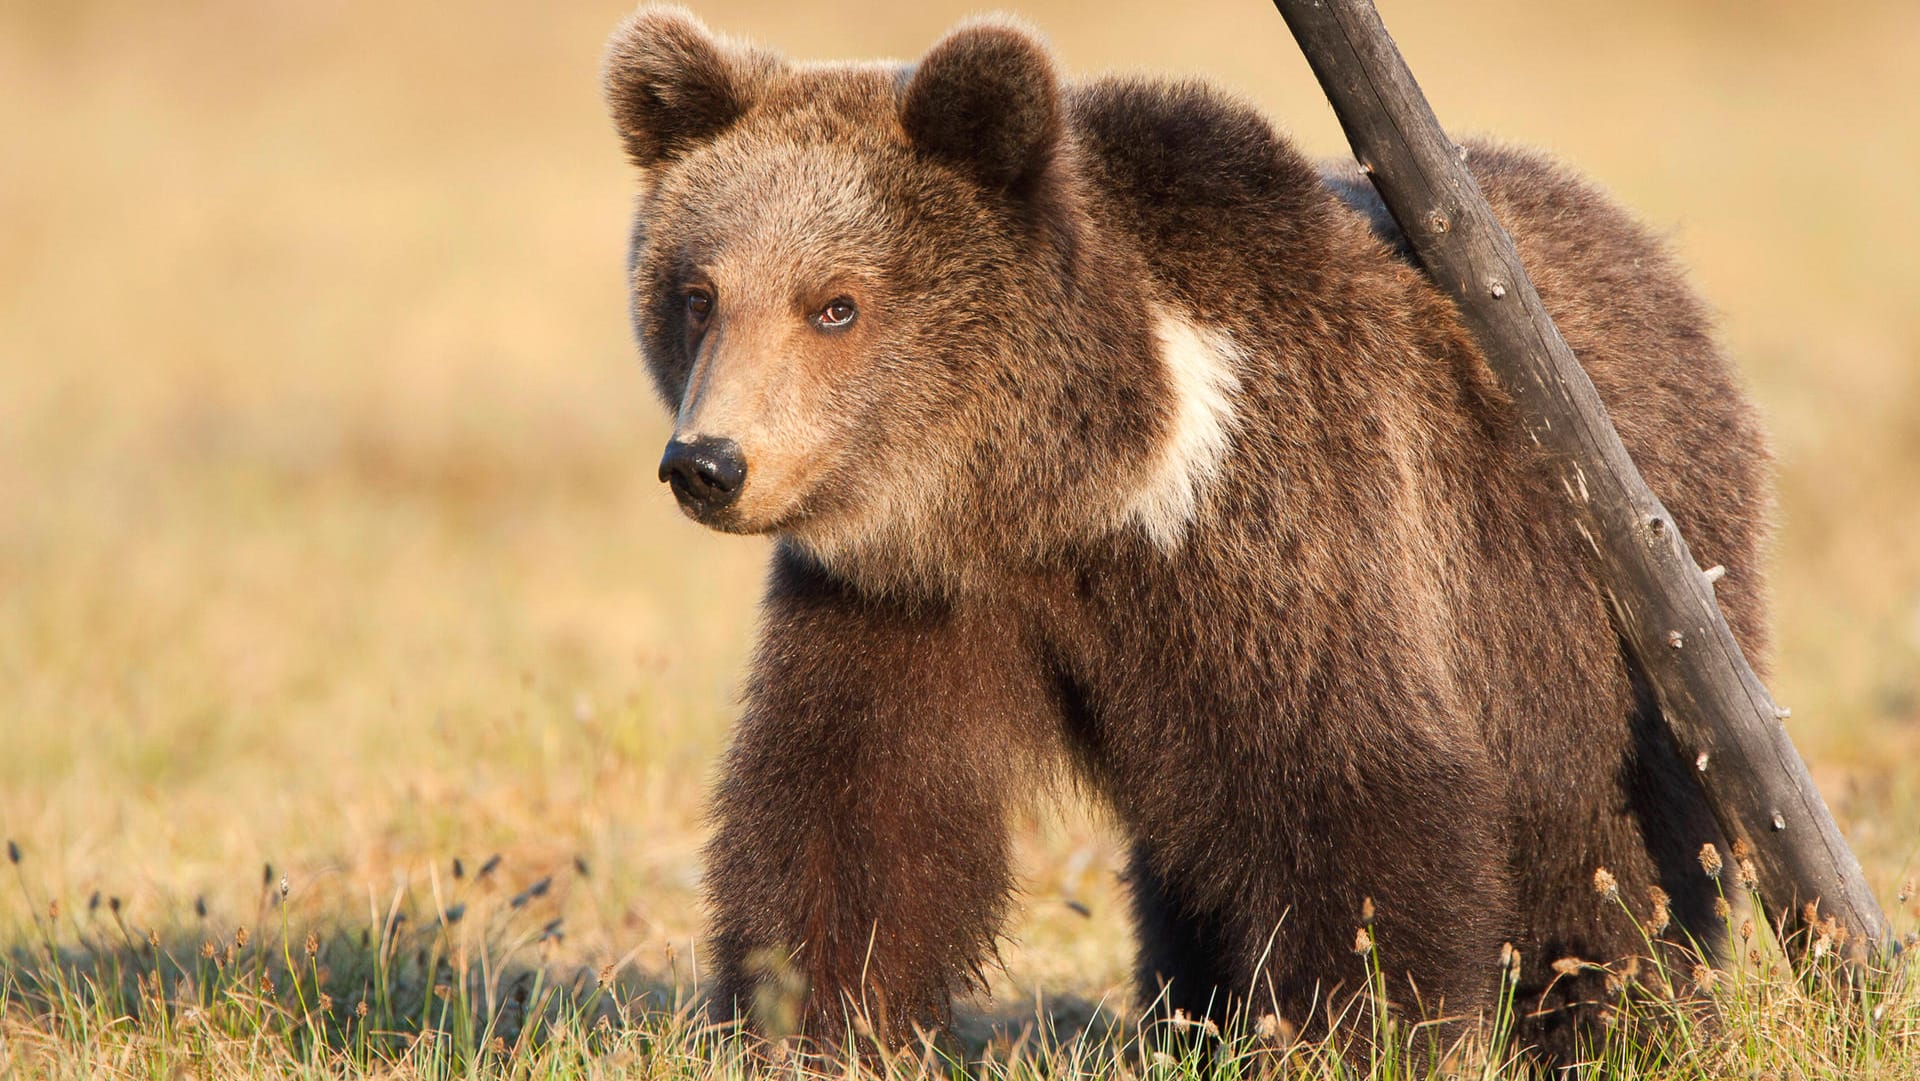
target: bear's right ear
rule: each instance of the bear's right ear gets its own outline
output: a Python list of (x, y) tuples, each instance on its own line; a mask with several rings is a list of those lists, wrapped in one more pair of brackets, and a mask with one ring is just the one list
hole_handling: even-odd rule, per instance
[(1042, 43), (1027, 29), (1009, 20), (993, 19), (961, 26), (935, 45), (908, 78), (901, 107), (901, 122), (910, 140), (922, 151), (966, 170), (990, 190), (1007, 190), (1037, 175), (1051, 158), (1061, 130), (1058, 82), (1051, 57)]
[(731, 46), (716, 39), (698, 19), (681, 7), (649, 6), (641, 8), (615, 31), (607, 45), (603, 69), (604, 90), (617, 129), (633, 162), (645, 169), (679, 155), (718, 135), (748, 110), (764, 81), (779, 67), (779, 60), (764, 52)]

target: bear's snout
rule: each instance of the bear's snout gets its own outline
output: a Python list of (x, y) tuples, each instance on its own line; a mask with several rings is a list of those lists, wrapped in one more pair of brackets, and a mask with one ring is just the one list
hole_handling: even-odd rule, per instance
[(730, 439), (701, 436), (688, 441), (674, 439), (668, 443), (659, 467), (659, 479), (669, 484), (683, 509), (699, 520), (725, 508), (736, 500), (746, 480), (747, 465), (737, 443)]

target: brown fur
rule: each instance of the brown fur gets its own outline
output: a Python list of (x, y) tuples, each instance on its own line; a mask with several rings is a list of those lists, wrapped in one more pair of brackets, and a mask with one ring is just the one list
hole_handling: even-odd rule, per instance
[[(1597, 973), (1548, 983), (1561, 956), (1614, 965), (1645, 950), (1630, 920), (1591, 886), (1603, 865), (1641, 916), (1656, 885), (1674, 897), (1674, 936), (1715, 940), (1711, 888), (1691, 856), (1719, 833), (1614, 632), (1559, 493), (1445, 297), (1396, 253), (1370, 193), (1349, 174), (1325, 179), (1252, 110), (1201, 85), (1118, 79), (1062, 84), (1032, 36), (1001, 22), (960, 28), (916, 67), (792, 66), (716, 42), (683, 12), (647, 8), (614, 38), (607, 77), (618, 126), (648, 175), (633, 237), (635, 323), (661, 392), (686, 427), (689, 386), (748, 386), (720, 432), (748, 449), (746, 494), (717, 526), (781, 536), (745, 711), (719, 787), (708, 877), (723, 1006), (751, 1002), (768, 956), (804, 974), (808, 1031), (832, 1039), (857, 1008), (894, 1036), (945, 1020), (949, 999), (990, 955), (1008, 899), (1007, 804), (1063, 763), (1101, 795), (1131, 839), (1142, 996), (1218, 1017), (1236, 1002), (1315, 1030), (1358, 989), (1364, 968), (1351, 951), (1364, 901), (1397, 1005), (1464, 1015), (1489, 1005), (1503, 942), (1521, 950), (1529, 1037), (1564, 1053), (1603, 990)], [(1535, 155), (1477, 144), (1469, 161), (1637, 461), (1704, 561), (1727, 566), (1719, 597), (1750, 656), (1766, 647), (1760, 559), (1768, 501), (1764, 441), (1700, 306), (1659, 244), (1596, 190)], [(1194, 414), (1155, 328), (1166, 313), (1222, 342), (1225, 454), (1193, 480), (1191, 509), (1158, 538), (1132, 513)], [(859, 321), (837, 338), (806, 327), (805, 312), (837, 290), (859, 302)], [(681, 292), (695, 278), (716, 290), (713, 321), (689, 333)], [(660, 102), (704, 101), (684, 120)]]

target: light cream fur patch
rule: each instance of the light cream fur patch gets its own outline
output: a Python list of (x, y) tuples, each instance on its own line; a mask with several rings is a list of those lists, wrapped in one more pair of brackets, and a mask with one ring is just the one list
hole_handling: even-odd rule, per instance
[(1239, 370), (1245, 359), (1244, 352), (1226, 331), (1205, 327), (1162, 309), (1155, 312), (1153, 330), (1174, 400), (1172, 423), (1145, 478), (1125, 507), (1125, 517), (1139, 524), (1158, 547), (1169, 552), (1179, 547), (1207, 486), (1217, 477), (1230, 447), (1236, 420), (1233, 398), (1240, 386)]

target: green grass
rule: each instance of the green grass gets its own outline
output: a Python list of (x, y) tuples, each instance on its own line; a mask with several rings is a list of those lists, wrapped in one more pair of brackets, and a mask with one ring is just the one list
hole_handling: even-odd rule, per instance
[[(16, 889), (7, 908), (24, 933), (0, 960), (0, 1076), (148, 1078), (191, 1076), (387, 1078), (733, 1078), (753, 1073), (858, 1079), (938, 1075), (975, 1078), (1284, 1078), (1386, 1081), (1544, 1076), (1509, 1036), (1531, 1006), (1513, 990), (1522, 968), (1536, 964), (1570, 974), (1586, 965), (1577, 959), (1504, 956), (1488, 972), (1504, 991), (1493, 1013), (1452, 1028), (1382, 1009), (1359, 1009), (1335, 1021), (1332, 1039), (1305, 1040), (1272, 1019), (1226, 1030), (1180, 1017), (1148, 1025), (1128, 1002), (1035, 1001), (1031, 1010), (964, 1011), (950, 1037), (903, 1049), (876, 1045), (856, 1023), (843, 1039), (858, 1055), (810, 1055), (806, 1044), (758, 1038), (710, 1021), (704, 1011), (696, 957), (621, 958), (592, 969), (562, 956), (567, 920), (549, 915), (559, 878), (588, 879), (591, 869), (577, 863), (512, 890), (500, 859), (430, 873), (422, 891), (403, 883), (356, 919), (329, 913), (340, 897), (301, 897), (270, 866), (263, 869), (250, 922), (234, 923), (197, 905), (191, 921), (152, 926), (115, 896), (68, 903), (34, 884), (31, 855), (10, 845)], [(1910, 1078), (1920, 1074), (1920, 991), (1909, 965), (1874, 971), (1846, 967), (1836, 942), (1822, 939), (1793, 966), (1768, 930), (1745, 915), (1758, 898), (1725, 908), (1730, 955), (1716, 965), (1661, 963), (1649, 937), (1647, 959), (1609, 982), (1605, 1037), (1569, 1076), (1600, 1078)], [(1377, 1004), (1391, 995), (1372, 938), (1357, 927), (1354, 969)], [(780, 1003), (762, 1003), (762, 1017), (781, 1015)]]

